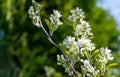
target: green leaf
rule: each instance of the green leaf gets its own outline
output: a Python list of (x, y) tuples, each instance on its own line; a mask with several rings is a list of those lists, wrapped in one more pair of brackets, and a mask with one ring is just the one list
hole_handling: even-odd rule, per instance
[(41, 9), (44, 5), (42, 5), (38, 3), (34, 0), (32, 0), (32, 4), (33, 4), (37, 13), (39, 13)]
[(61, 44), (59, 44), (59, 45), (63, 51), (63, 53), (64, 53), (68, 55), (72, 54), (70, 51), (65, 48), (66, 47)]
[(82, 74), (79, 72), (77, 72), (78, 77), (82, 77)]
[(64, 20), (65, 24), (72, 26), (75, 25), (72, 21), (68, 20)]
[(98, 48), (97, 50), (96, 50), (92, 53), (92, 57), (94, 57), (98, 55), (100, 51)]
[(85, 51), (83, 52), (86, 57), (89, 58), (89, 55), (87, 51)]
[(66, 24), (73, 27), (74, 31), (75, 30), (77, 23), (76, 21), (76, 23), (69, 20), (64, 20), (65, 24)]
[(109, 70), (113, 68), (117, 68), (119, 65), (117, 63), (114, 63), (107, 65), (107, 70)]
[(53, 35), (54, 29), (53, 31), (53, 26), (52, 25), (48, 19), (45, 19), (45, 21), (48, 26), (50, 33), (50, 35)]
[(89, 40), (91, 40), (95, 37), (91, 36), (87, 38), (91, 39)]

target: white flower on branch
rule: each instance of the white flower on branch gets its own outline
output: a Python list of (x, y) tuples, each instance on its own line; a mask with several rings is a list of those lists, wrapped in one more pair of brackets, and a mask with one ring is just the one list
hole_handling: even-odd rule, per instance
[(33, 24), (34, 24), (38, 27), (40, 27), (39, 23), (40, 19), (40, 16), (39, 18), (38, 13), (37, 15), (33, 6), (31, 6), (28, 12), (29, 13), (29, 17), (33, 20)]
[(37, 3), (36, 1), (32, 0), (33, 6), (30, 7), (28, 13), (30, 18), (33, 20), (33, 24), (37, 26), (38, 27), (42, 26), (41, 25), (40, 21), (41, 23), (40, 14), (40, 10), (42, 9), (43, 5)]
[(83, 61), (84, 66), (87, 70), (88, 72), (92, 72), (92, 74), (95, 70), (94, 67), (90, 64), (88, 60), (84, 60), (86, 61)]
[(71, 53), (76, 53), (76, 51), (78, 55), (79, 49), (77, 42), (76, 40), (75, 42), (75, 37), (67, 36), (67, 38), (63, 41), (63, 45), (68, 49), (69, 49)]
[(78, 40), (78, 44), (82, 51), (86, 51), (84, 50), (88, 51), (91, 51), (95, 49), (95, 46), (92, 42), (91, 44), (91, 40), (84, 38), (82, 38)]
[[(104, 74), (106, 70), (106, 66), (108, 62), (108, 60), (113, 60), (113, 58), (111, 54), (111, 49), (110, 51), (107, 47), (105, 48), (100, 48), (100, 52), (99, 50), (96, 50), (92, 53), (87, 53), (85, 52), (93, 51), (95, 49), (95, 45), (93, 44), (89, 38), (89, 36), (93, 35), (91, 31), (91, 27), (90, 27), (89, 23), (83, 20), (85, 17), (84, 18), (84, 13), (81, 8), (80, 10), (77, 6), (77, 8), (70, 11), (71, 13), (72, 14), (68, 16), (68, 19), (73, 27), (74, 31), (75, 30), (73, 38), (72, 36), (67, 36), (66, 39), (64, 39), (62, 44), (58, 45), (53, 41), (51, 37), (53, 34), (56, 29), (57, 31), (58, 26), (63, 24), (61, 20), (60, 22), (60, 17), (62, 16), (58, 10), (53, 10), (53, 14), (50, 15), (49, 20), (45, 20), (48, 26), (50, 34), (47, 31), (42, 24), (40, 15), (40, 11), (43, 6), (44, 5), (39, 4), (34, 0), (32, 0), (33, 6), (31, 6), (28, 12), (29, 13), (29, 17), (33, 20), (33, 22), (37, 27), (41, 27), (45, 33), (48, 37), (48, 40), (54, 45), (58, 48), (59, 48), (62, 53), (61, 55), (57, 55), (57, 59), (58, 63), (56, 64), (61, 65), (65, 68), (65, 72), (66, 72), (72, 77), (77, 77), (75, 76), (82, 77), (80, 76), (87, 77), (85, 76), (92, 77), (96, 77), (100, 74), (102, 73)], [(80, 64), (81, 67), (80, 70), (83, 71), (78, 73), (76, 70), (75, 65), (78, 65), (76, 64)], [(95, 60), (96, 63), (95, 64), (93, 60)], [(95, 59), (91, 59), (94, 58), (95, 56)]]
[(83, 20), (84, 16), (84, 12), (81, 10), (83, 9), (79, 9), (77, 6), (77, 8), (70, 11), (72, 15), (69, 15), (68, 20), (69, 18), (69, 20), (74, 22)]
[(105, 48), (100, 48), (100, 52), (98, 61), (102, 63), (106, 63), (105, 64), (109, 61), (107, 60), (113, 60), (112, 54), (111, 53), (111, 49), (110, 51), (107, 47)]
[[(92, 66), (88, 60), (84, 60), (86, 61), (82, 61), (83, 63), (82, 69), (85, 71), (83, 72), (87, 74), (85, 75), (92, 77), (90, 75), (93, 74), (91, 75), (96, 76), (99, 72), (99, 70), (96, 70), (96, 68)], [(91, 74), (89, 74), (89, 73), (90, 73)]]
[(57, 55), (57, 57), (58, 63), (56, 64), (61, 65), (65, 68), (65, 72), (66, 72), (70, 75), (71, 74), (70, 67), (70, 66), (64, 56), (65, 55)]
[(53, 25), (56, 30), (58, 26), (58, 25), (62, 25), (62, 21), (61, 23), (60, 18), (62, 16), (58, 10), (53, 10), (53, 15), (52, 13), (50, 17), (50, 21), (52, 25), (52, 27)]
[(90, 32), (91, 30), (89, 23), (85, 21), (82, 21), (80, 25), (79, 23), (76, 27), (75, 36), (87, 37), (91, 35), (94, 35)]

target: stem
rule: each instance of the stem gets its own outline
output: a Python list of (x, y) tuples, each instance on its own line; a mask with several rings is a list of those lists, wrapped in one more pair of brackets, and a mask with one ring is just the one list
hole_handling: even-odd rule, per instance
[(58, 48), (60, 49), (58, 45), (53, 41), (48, 33), (43, 26), (41, 22), (41, 20), (39, 24), (41, 24), (41, 27), (47, 36), (49, 41)]
[(64, 54), (63, 50), (53, 41), (51, 37), (43, 26), (41, 22), (41, 20), (40, 20), (39, 24), (47, 36), (49, 41), (60, 50), (66, 59), (71, 68), (75, 75), (76, 73), (77, 77), (79, 77), (77, 74), (76, 70), (74, 68), (69, 61), (68, 57)]

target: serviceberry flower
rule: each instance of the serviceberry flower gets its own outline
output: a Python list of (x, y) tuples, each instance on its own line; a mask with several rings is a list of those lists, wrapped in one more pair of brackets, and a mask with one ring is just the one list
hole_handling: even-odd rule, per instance
[(111, 54), (111, 49), (110, 51), (107, 47), (105, 48), (100, 48), (100, 50), (99, 59), (98, 59), (100, 63), (105, 63), (105, 65), (108, 61), (109, 60), (113, 60), (113, 58)]
[(75, 34), (75, 36), (79, 37), (77, 36), (86, 37), (87, 37), (91, 35), (94, 35), (90, 32), (91, 30), (89, 23), (85, 21), (82, 21), (80, 25), (79, 23), (76, 27)]
[(86, 68), (88, 72), (94, 72), (95, 69), (94, 68), (89, 62), (90, 61), (86, 60), (82, 62), (84, 63), (83, 64), (84, 68)]
[(69, 74), (71, 74), (70, 71), (71, 73), (70, 68), (70, 66), (64, 56), (65, 55), (57, 55), (57, 57), (58, 63), (56, 64), (61, 65), (65, 68), (65, 72)]
[(63, 44), (68, 50), (70, 50), (71, 53), (77, 52), (78, 53), (79, 52), (79, 48), (77, 42), (76, 40), (75, 42), (75, 37), (69, 36), (68, 35), (66, 39), (64, 39)]
[(29, 13), (29, 17), (33, 20), (33, 24), (34, 24), (38, 27), (40, 27), (39, 23), (40, 19), (40, 18), (36, 12), (33, 6), (31, 6), (28, 12)]
[[(99, 70), (96, 70), (96, 68), (92, 66), (88, 60), (81, 61), (83, 62), (82, 70), (83, 69), (85, 74), (90, 77), (91, 77), (91, 73), (93, 77), (96, 77), (99, 72)], [(89, 75), (89, 73), (90, 73), (90, 74)]]
[(30, 6), (29, 10), (28, 11), (29, 17), (32, 18), (32, 16), (36, 15), (35, 14), (35, 12), (33, 6)]
[[(57, 60), (60, 61), (60, 62), (57, 63), (59, 65), (61, 65), (62, 63), (66, 62), (66, 60), (63, 55), (57, 55)], [(61, 62), (61, 63), (60, 63)]]
[(105, 51), (105, 52), (107, 60), (113, 60), (115, 58), (112, 57), (111, 50), (109, 50), (106, 46)]
[(56, 29), (57, 31), (58, 26), (63, 24), (61, 20), (60, 22), (60, 17), (62, 16), (58, 10), (53, 10), (53, 14), (50, 15), (49, 20), (50, 18), (50, 23), (52, 27), (52, 29), (50, 33), (51, 33), (51, 36)]
[(54, 26), (58, 25), (62, 25), (62, 21), (61, 23), (60, 18), (62, 16), (58, 10), (53, 10), (53, 14), (51, 14), (50, 19), (52, 25)]
[[(59, 48), (62, 53), (61, 55), (57, 55), (58, 65), (62, 65), (65, 69), (65, 72), (67, 72), (69, 76), (74, 77), (99, 77), (103, 76), (107, 69), (108, 62), (109, 60), (113, 60), (113, 58), (111, 54), (111, 50), (110, 50), (106, 47), (107, 48), (102, 48), (95, 50), (95, 46), (88, 37), (94, 34), (91, 32), (91, 28), (89, 24), (89, 23), (84, 20), (84, 13), (81, 8), (80, 10), (77, 6), (77, 8), (70, 11), (71, 12), (71, 16), (70, 14), (67, 19), (71, 22), (74, 30), (75, 30), (74, 35), (75, 36), (68, 36), (64, 39), (62, 43), (58, 45), (51, 39), (53, 38), (51, 38), (54, 31), (57, 30), (58, 26), (63, 24), (61, 20), (60, 22), (60, 17), (62, 16), (58, 10), (53, 10), (53, 14), (50, 15), (49, 19), (45, 19), (46, 23), (47, 24), (49, 29), (49, 34), (48, 32), (44, 27), (42, 24), (40, 15), (40, 11), (43, 6), (44, 5), (39, 4), (34, 0), (32, 0), (33, 6), (31, 6), (28, 12), (29, 13), (29, 17), (33, 20), (33, 22), (37, 27), (41, 27), (45, 33), (48, 37), (48, 39), (52, 44), (58, 48)], [(76, 68), (73, 68), (77, 65), (81, 67), (79, 69), (82, 71), (76, 71)], [(78, 65), (79, 64), (81, 65)]]
[(91, 51), (95, 49), (95, 46), (92, 42), (91, 44), (91, 40), (84, 38), (82, 38), (78, 40), (78, 44), (81, 49), (81, 51)]
[(38, 27), (42, 26), (41, 25), (40, 10), (42, 9), (43, 5), (38, 4), (36, 1), (32, 0), (33, 6), (30, 6), (29, 10), (28, 11), (29, 17), (33, 20), (33, 24), (37, 26)]
[(84, 17), (85, 19), (84, 15), (84, 11), (83, 13), (82, 9), (79, 9), (77, 6), (77, 8), (70, 11), (71, 13), (72, 14), (68, 16), (68, 20), (73, 21), (74, 22), (83, 20)]

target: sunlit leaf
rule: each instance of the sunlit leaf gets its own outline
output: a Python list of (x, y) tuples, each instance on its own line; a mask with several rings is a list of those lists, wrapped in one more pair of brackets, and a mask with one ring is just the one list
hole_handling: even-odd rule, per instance
[(89, 58), (89, 55), (87, 51), (84, 51), (84, 55), (88, 58)]
[(58, 45), (62, 48), (63, 52), (64, 53), (68, 55), (73, 53), (70, 52), (70, 51), (65, 48), (66, 47), (61, 44)]
[(95, 50), (92, 54), (92, 57), (94, 57), (99, 54), (100, 50), (99, 52), (99, 49)]
[(112, 68), (117, 68), (119, 65), (116, 63), (111, 63), (113, 64), (109, 64), (107, 67), (107, 70), (110, 70)]
[(54, 30), (53, 31), (53, 26), (52, 25), (48, 19), (45, 19), (46, 24), (47, 24), (51, 35), (52, 35)]

